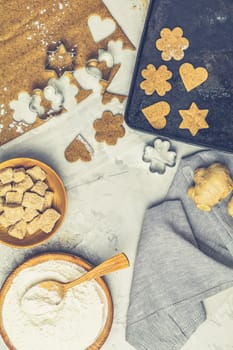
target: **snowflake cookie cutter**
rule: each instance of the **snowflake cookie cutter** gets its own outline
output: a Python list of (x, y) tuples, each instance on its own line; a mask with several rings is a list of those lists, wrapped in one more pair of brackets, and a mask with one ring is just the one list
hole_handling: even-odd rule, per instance
[(144, 162), (146, 162), (150, 163), (150, 168), (149, 168), (152, 173), (155, 173), (164, 174), (167, 166), (171, 167), (175, 166), (176, 162), (176, 152), (171, 150), (171, 143), (167, 140), (163, 140), (158, 138), (153, 141), (153, 145), (146, 145), (144, 149), (143, 157), (142, 158)]

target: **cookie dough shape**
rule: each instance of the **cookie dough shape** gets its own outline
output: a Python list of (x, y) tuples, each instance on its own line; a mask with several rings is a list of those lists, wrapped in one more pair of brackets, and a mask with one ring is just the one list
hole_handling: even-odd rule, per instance
[(166, 118), (170, 112), (170, 106), (167, 102), (163, 101), (161, 101), (149, 106), (142, 109), (142, 112), (152, 127), (156, 129), (162, 129), (166, 127), (167, 122)]
[(206, 123), (206, 118), (209, 111), (208, 109), (204, 109), (204, 110), (199, 109), (197, 105), (193, 102), (188, 110), (179, 110), (179, 114), (183, 120), (178, 128), (183, 129), (188, 129), (192, 135), (193, 137), (197, 134), (199, 130), (209, 128), (209, 126), (207, 122)]
[(99, 119), (95, 120), (93, 126), (96, 131), (95, 137), (97, 142), (105, 142), (109, 145), (115, 145), (117, 142), (118, 138), (122, 138), (125, 134), (125, 130), (122, 124), (123, 124), (124, 119), (122, 115), (118, 114), (117, 115), (113, 115), (111, 111), (105, 111), (103, 114), (101, 119)]
[(204, 83), (208, 78), (208, 72), (204, 67), (200, 67), (194, 68), (194, 67), (191, 63), (185, 63), (180, 66), (179, 72), (183, 83), (187, 91), (189, 92)]
[(160, 32), (160, 37), (156, 42), (156, 47), (161, 53), (162, 51), (161, 56), (164, 61), (170, 61), (173, 57), (173, 59), (178, 61), (184, 58), (184, 50), (186, 50), (189, 46), (189, 41), (187, 38), (183, 37), (183, 32), (182, 28), (178, 27), (173, 28), (175, 29), (163, 28)]
[(146, 96), (147, 95), (151, 95), (155, 92), (160, 96), (164, 96), (167, 92), (171, 90), (172, 88), (171, 84), (166, 81), (172, 78), (172, 72), (168, 70), (167, 66), (163, 65), (159, 66), (156, 70), (156, 67), (152, 64), (148, 64), (146, 68), (147, 69), (143, 69), (141, 74), (142, 76), (145, 80), (140, 83), (140, 88), (145, 91)]
[(66, 160), (70, 162), (74, 162), (80, 160), (85, 161), (83, 162), (88, 162), (92, 160), (93, 149), (92, 148), (86, 140), (79, 134), (68, 146), (65, 151), (65, 156)]

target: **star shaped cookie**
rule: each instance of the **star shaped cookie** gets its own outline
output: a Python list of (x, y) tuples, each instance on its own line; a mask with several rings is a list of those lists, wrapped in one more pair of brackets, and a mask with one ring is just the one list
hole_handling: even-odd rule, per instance
[(193, 102), (188, 110), (179, 110), (179, 114), (183, 120), (178, 128), (183, 129), (188, 129), (192, 135), (193, 137), (197, 134), (200, 129), (205, 129), (210, 127), (206, 121), (206, 118), (209, 111), (208, 109), (204, 109), (204, 110), (199, 109), (197, 105)]

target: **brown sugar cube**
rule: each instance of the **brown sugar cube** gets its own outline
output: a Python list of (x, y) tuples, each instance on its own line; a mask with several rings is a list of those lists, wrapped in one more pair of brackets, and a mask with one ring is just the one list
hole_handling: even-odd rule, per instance
[(8, 233), (9, 235), (18, 239), (23, 239), (25, 236), (27, 232), (27, 225), (25, 221), (23, 220), (20, 221), (16, 223), (16, 224), (12, 226), (8, 229)]
[(14, 224), (22, 219), (22, 218), (24, 214), (24, 210), (22, 206), (16, 205), (11, 205), (9, 204), (4, 206), (4, 213), (7, 220), (10, 224)]
[(6, 193), (6, 204), (20, 204), (22, 203), (23, 193), (19, 192), (15, 192), (11, 191)]
[(46, 191), (45, 194), (44, 199), (45, 197), (45, 200), (43, 210), (44, 212), (47, 209), (52, 207), (53, 200), (54, 194), (54, 193), (50, 191)]
[(24, 207), (26, 207), (34, 209), (41, 211), (42, 211), (44, 204), (45, 200), (44, 197), (39, 196), (38, 194), (29, 192), (25, 192), (24, 195), (22, 205)]
[(38, 217), (39, 212), (35, 209), (31, 208), (25, 208), (24, 212), (24, 216), (23, 217), (24, 221), (29, 222), (33, 220), (37, 215)]
[(12, 180), (13, 182), (13, 169), (11, 168), (6, 168), (0, 171), (0, 180), (2, 184), (6, 184), (11, 182)]
[(0, 196), (5, 196), (7, 192), (11, 191), (12, 187), (11, 184), (0, 184)]
[(6, 218), (5, 214), (3, 212), (0, 216), (0, 225), (4, 227), (5, 228), (7, 228), (12, 224), (10, 223), (9, 222)]
[(48, 188), (48, 186), (45, 182), (41, 181), (37, 181), (33, 187), (32, 186), (31, 192), (34, 192), (40, 195), (40, 196), (44, 196), (46, 191)]
[(23, 168), (17, 168), (15, 169), (14, 170), (13, 177), (13, 181), (16, 183), (22, 182), (24, 179), (26, 174), (25, 173), (25, 169)]
[(41, 216), (40, 225), (40, 227), (43, 232), (50, 233), (52, 230), (54, 226), (60, 217), (61, 216), (55, 209), (49, 208), (51, 209), (47, 209)]
[(33, 235), (34, 234), (39, 230), (40, 230), (40, 223), (41, 215), (38, 215), (38, 216), (34, 218), (31, 222), (27, 224), (27, 232), (29, 235)]
[(4, 208), (4, 200), (1, 196), (0, 198), (0, 213), (3, 212)]
[(24, 193), (26, 191), (33, 187), (34, 184), (30, 176), (28, 175), (26, 175), (24, 179), (20, 182), (13, 185), (13, 190), (16, 191)]
[(43, 169), (42, 169), (38, 166), (33, 166), (35, 167), (26, 170), (26, 171), (31, 177), (34, 181), (44, 181), (46, 178), (47, 177), (46, 174)]

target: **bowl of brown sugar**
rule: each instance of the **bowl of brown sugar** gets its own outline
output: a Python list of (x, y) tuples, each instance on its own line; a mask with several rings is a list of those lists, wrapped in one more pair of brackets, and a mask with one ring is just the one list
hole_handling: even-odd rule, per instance
[(67, 208), (67, 196), (66, 191), (61, 179), (55, 171), (43, 162), (29, 158), (16, 158), (5, 161), (0, 164), (0, 242), (9, 246), (17, 248), (25, 248), (39, 245), (51, 238), (60, 227), (64, 219)]

